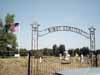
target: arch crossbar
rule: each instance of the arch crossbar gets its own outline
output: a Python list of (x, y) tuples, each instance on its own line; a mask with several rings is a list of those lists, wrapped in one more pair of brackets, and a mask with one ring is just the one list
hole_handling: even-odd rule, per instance
[(53, 32), (62, 31), (69, 31), (77, 33), (89, 39), (90, 37), (89, 33), (88, 33), (85, 31), (84, 31), (81, 29), (69, 26), (56, 26), (48, 28), (47, 28), (41, 31), (40, 32), (40, 36), (39, 34), (40, 37), (48, 34)]

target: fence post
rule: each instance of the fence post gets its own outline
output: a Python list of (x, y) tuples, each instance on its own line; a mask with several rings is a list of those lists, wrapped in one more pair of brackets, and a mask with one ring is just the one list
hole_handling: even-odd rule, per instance
[(95, 54), (95, 60), (96, 64), (95, 67), (98, 67), (98, 55), (96, 51)]
[(30, 60), (31, 54), (29, 50), (28, 55), (28, 75), (32, 75), (29, 73), (31, 73), (30, 64)]

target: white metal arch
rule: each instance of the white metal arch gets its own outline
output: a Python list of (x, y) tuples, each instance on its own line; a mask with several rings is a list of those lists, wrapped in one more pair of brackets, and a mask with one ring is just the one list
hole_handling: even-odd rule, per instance
[(88, 40), (90, 37), (89, 33), (88, 33), (85, 31), (84, 31), (81, 29), (75, 27), (67, 26), (52, 26), (54, 27), (50, 27), (45, 29), (41, 31), (40, 32), (40, 33), (39, 37), (41, 37), (48, 34), (53, 32), (64, 31), (69, 31), (74, 32), (83, 36), (87, 38)]

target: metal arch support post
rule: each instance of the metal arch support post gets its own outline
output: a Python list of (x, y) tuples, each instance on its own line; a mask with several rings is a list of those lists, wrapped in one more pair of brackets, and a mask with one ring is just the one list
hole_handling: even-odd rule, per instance
[(94, 66), (97, 67), (97, 61), (95, 61), (95, 56), (97, 59), (96, 55), (94, 55), (95, 50), (96, 52), (95, 47), (95, 30), (97, 30), (93, 27), (91, 27), (90, 29), (89, 27), (90, 35), (90, 52), (91, 50), (90, 55), (90, 57), (91, 61), (90, 59), (91, 65), (92, 68)]
[[(31, 35), (33, 36), (34, 34), (34, 39), (33, 38), (32, 36), (32, 43), (33, 41), (34, 40), (34, 46), (34, 50), (37, 50), (37, 51), (36, 55), (38, 55), (38, 42), (39, 37), (38, 39), (39, 35), (39, 26), (41, 26), (37, 23), (33, 23), (32, 26), (32, 32), (33, 32), (35, 33)], [(37, 74), (35, 75), (38, 75), (38, 59), (37, 57), (36, 64), (36, 71), (33, 71)], [(33, 47), (33, 43), (32, 44), (32, 49)], [(36, 49), (35, 48), (36, 46)]]
[[(31, 46), (31, 50), (33, 50), (33, 41), (34, 39), (34, 51), (35, 49), (35, 38), (33, 39), (33, 34), (35, 36), (33, 33), (33, 32), (36, 33), (36, 39), (37, 45), (36, 43), (37, 47), (36, 45), (38, 51), (38, 30), (39, 24), (31, 24), (32, 29), (32, 33)], [(29, 53), (28, 60), (28, 75), (32, 75), (32, 69), (31, 64), (32, 66), (31, 57), (31, 51), (29, 51), (28, 55)], [(37, 72), (38, 70), (38, 59), (37, 61)]]
[(90, 29), (89, 27), (90, 35), (90, 49), (91, 51), (95, 51), (95, 28), (91, 27)]

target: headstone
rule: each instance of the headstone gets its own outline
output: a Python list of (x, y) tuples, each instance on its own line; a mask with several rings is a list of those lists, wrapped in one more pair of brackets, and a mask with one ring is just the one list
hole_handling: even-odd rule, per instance
[(77, 52), (75, 56), (78, 57), (79, 55), (78, 56)]
[(65, 55), (64, 59), (69, 61), (70, 60), (70, 56), (67, 51), (65, 51)]
[(14, 57), (18, 57), (16, 58), (20, 57), (20, 54), (15, 54)]
[(81, 58), (81, 63), (84, 63), (84, 57), (82, 53)]
[(62, 54), (59, 54), (60, 60), (62, 60)]
[(65, 60), (69, 60), (68, 61), (70, 60), (70, 55), (68, 53), (65, 58)]
[(40, 57), (39, 62), (42, 63), (42, 57)]
[(81, 60), (79, 55), (76, 53), (75, 58), (76, 56), (76, 61), (79, 61), (80, 63), (80, 59)]

